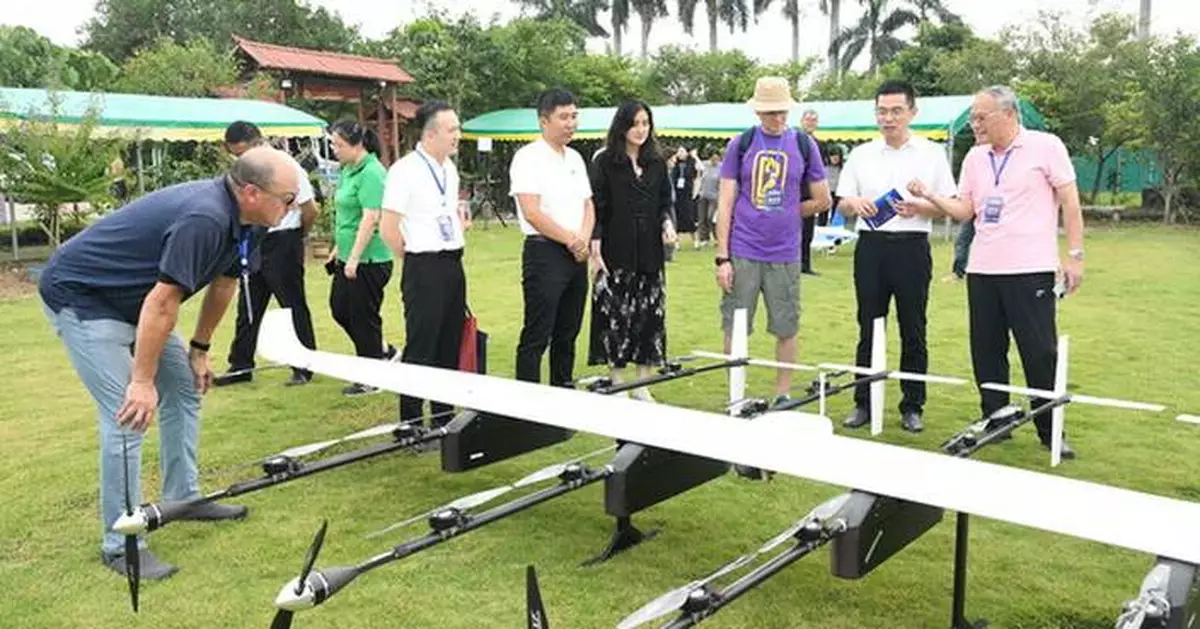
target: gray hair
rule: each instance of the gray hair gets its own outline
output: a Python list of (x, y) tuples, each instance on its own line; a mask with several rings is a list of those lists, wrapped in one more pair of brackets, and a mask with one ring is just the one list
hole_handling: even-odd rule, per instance
[(275, 182), (278, 170), (278, 158), (275, 154), (279, 151), (269, 146), (259, 145), (244, 153), (234, 161), (229, 173), (231, 178), (238, 184), (253, 184), (261, 188), (270, 186)]
[(811, 108), (806, 108), (802, 113), (802, 117), (805, 116), (811, 115), (815, 116), (819, 116), (818, 112), (815, 109)]
[(1018, 97), (1013, 89), (1006, 85), (993, 85), (982, 90), (980, 93), (985, 94), (993, 98), (996, 102), (999, 110), (1004, 111), (1011, 111), (1016, 114), (1018, 121), (1021, 121), (1021, 112)]

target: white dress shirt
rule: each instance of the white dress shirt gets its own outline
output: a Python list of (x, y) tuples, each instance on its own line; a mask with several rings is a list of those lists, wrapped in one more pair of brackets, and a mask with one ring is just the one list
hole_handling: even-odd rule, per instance
[(406, 253), (418, 253), (455, 250), (464, 248), (463, 224), (458, 212), (459, 178), (454, 162), (447, 158), (441, 164), (418, 144), (417, 148), (396, 162), (389, 168), (383, 198), (383, 210), (398, 213)]
[[(944, 196), (955, 196), (957, 192), (948, 157), (943, 147), (923, 137), (914, 135), (900, 148), (891, 147), (880, 137), (858, 146), (851, 151), (842, 169), (835, 194), (839, 197), (864, 197), (873, 201), (893, 189), (906, 199), (911, 200), (912, 196), (907, 190), (908, 183), (915, 179), (922, 181), (932, 192)], [(861, 231), (916, 232), (930, 233), (933, 220), (924, 216), (905, 217), (896, 216), (874, 231), (861, 218), (856, 221), (856, 230)]]
[(572, 232), (577, 232), (582, 228), (585, 202), (592, 194), (587, 168), (581, 156), (573, 148), (565, 147), (562, 153), (557, 152), (542, 138), (523, 147), (516, 152), (510, 165), (510, 193), (517, 205), (519, 222), (523, 233), (527, 235), (539, 235), (538, 231), (526, 221), (517, 194), (540, 195), (540, 211), (560, 226)]

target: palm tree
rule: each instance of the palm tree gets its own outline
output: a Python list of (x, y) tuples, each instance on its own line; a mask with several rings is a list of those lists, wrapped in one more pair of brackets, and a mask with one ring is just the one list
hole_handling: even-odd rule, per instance
[[(840, 25), (840, 16), (841, 0), (819, 0), (819, 8), (821, 12), (829, 17), (829, 37), (831, 43), (835, 41), (841, 28)], [(835, 48), (831, 45), (828, 52), (828, 65), (830, 72), (836, 74), (840, 71), (839, 54), (839, 50)]]
[[(783, 0), (782, 9), (783, 14), (789, 21), (792, 27), (792, 61), (798, 63), (800, 60), (799, 50), (800, 34), (800, 17), (801, 13), (800, 4), (800, 0)], [(757, 22), (757, 17), (768, 10), (773, 2), (773, 0), (754, 0), (754, 12)]]
[(630, 9), (630, 0), (613, 0), (610, 8), (611, 14), (611, 21), (614, 52), (617, 57), (622, 56), (622, 47), (623, 35), (628, 25)]
[(962, 23), (962, 17), (950, 11), (947, 6), (947, 0), (908, 0), (918, 12), (919, 17), (922, 22), (928, 21), (931, 15), (937, 18), (937, 20), (943, 23)]
[[(746, 32), (749, 24), (750, 10), (745, 0), (703, 0), (708, 15), (710, 52), (717, 52), (717, 32), (718, 24), (723, 23), (728, 25), (732, 34), (737, 27)], [(679, 19), (688, 35), (693, 34), (694, 14), (701, 0), (679, 0)]]
[(1149, 38), (1149, 34), (1151, 22), (1151, 10), (1152, 0), (1141, 0), (1140, 7), (1138, 29), (1138, 38), (1144, 40)]
[(905, 42), (896, 37), (895, 33), (905, 26), (920, 24), (920, 17), (907, 9), (895, 9), (888, 11), (888, 0), (862, 0), (866, 10), (856, 24), (841, 31), (831, 43), (830, 48), (831, 57), (836, 51), (840, 58), (840, 68), (843, 72), (848, 70), (865, 48), (869, 54), (869, 69), (873, 73), (905, 47)]
[(555, 19), (565, 19), (573, 22), (585, 29), (590, 36), (607, 38), (610, 34), (599, 22), (599, 14), (609, 9), (608, 0), (516, 0), (519, 5), (531, 9), (535, 12), (535, 18), (540, 20)]
[(666, 18), (669, 14), (665, 0), (629, 0), (634, 11), (638, 14), (641, 21), (641, 57), (645, 59), (648, 55), (649, 36), (655, 20), (659, 18)]

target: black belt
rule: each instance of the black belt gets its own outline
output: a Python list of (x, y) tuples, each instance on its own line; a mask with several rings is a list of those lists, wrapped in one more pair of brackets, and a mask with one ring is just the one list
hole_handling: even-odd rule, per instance
[(874, 239), (888, 241), (928, 240), (929, 233), (920, 231), (902, 231), (898, 232), (882, 231), (861, 231), (859, 234), (863, 240), (869, 240)]

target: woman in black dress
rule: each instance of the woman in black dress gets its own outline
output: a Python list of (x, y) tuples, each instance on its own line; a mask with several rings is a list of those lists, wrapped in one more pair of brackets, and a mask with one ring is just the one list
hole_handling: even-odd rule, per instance
[[(609, 130), (605, 147), (593, 157), (590, 173), (596, 217), (591, 244), (591, 261), (595, 273), (592, 300), (589, 365), (608, 364), (614, 382), (625, 381), (624, 371), (629, 364), (635, 364), (638, 378), (648, 376), (652, 366), (664, 364), (666, 356), (664, 243), (675, 243), (676, 233), (671, 218), (671, 186), (665, 161), (659, 152), (654, 135), (652, 112), (644, 102), (625, 102), (618, 108)], [(630, 393), (637, 399), (654, 401), (644, 387)]]
[(669, 170), (670, 180), (675, 192), (674, 205), (677, 232), (681, 234), (694, 234), (696, 230), (696, 213), (695, 182), (700, 173), (697, 160), (684, 146), (680, 146), (675, 153), (675, 160)]

